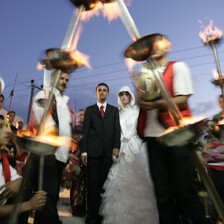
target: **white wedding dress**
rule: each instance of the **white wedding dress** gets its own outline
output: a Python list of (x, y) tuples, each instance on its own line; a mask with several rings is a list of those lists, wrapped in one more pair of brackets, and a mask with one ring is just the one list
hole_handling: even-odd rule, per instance
[(123, 88), (119, 91), (129, 91), (132, 97), (131, 100), (131, 106), (127, 109), (123, 107), (120, 111), (121, 139), (121, 147), (118, 161), (113, 164), (109, 172), (108, 177), (104, 185), (105, 192), (102, 196), (102, 202), (100, 210), (100, 213), (103, 217), (103, 223), (108, 224), (159, 224), (159, 219), (153, 185), (149, 171), (149, 167), (147, 153), (146, 144), (138, 137), (136, 129), (139, 111), (138, 107), (134, 105), (134, 97), (128, 86)]

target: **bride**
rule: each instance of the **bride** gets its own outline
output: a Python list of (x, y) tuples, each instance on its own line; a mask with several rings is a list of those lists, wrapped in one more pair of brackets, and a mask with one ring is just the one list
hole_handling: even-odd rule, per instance
[(103, 223), (108, 224), (158, 224), (159, 220), (153, 184), (149, 172), (149, 166), (147, 158), (146, 146), (138, 136), (136, 129), (139, 112), (139, 108), (135, 104), (135, 99), (133, 94), (129, 87), (125, 86), (120, 89), (118, 96), (118, 103), (120, 107), (120, 113), (119, 111), (121, 130), (121, 143), (120, 154), (118, 159), (111, 168), (104, 186), (105, 191), (102, 197), (102, 201), (100, 213), (103, 217)]

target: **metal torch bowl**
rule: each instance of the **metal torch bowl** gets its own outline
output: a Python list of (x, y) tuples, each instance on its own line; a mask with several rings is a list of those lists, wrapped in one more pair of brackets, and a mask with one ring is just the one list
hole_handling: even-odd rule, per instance
[(95, 6), (99, 1), (100, 0), (71, 0), (71, 1), (76, 7), (80, 7), (80, 6), (84, 5), (84, 7), (86, 11), (89, 10), (93, 9)]
[(44, 65), (45, 68), (50, 70), (53, 69), (58, 69), (64, 71), (62, 72), (70, 73), (76, 69), (79, 68), (80, 68), (85, 64), (83, 64), (81, 59), (76, 55), (74, 55), (72, 51), (65, 50), (58, 48), (51, 48), (46, 50), (46, 55), (48, 58), (49, 59), (44, 59), (39, 62), (43, 65)]
[(153, 44), (157, 36), (161, 36), (162, 35), (158, 33), (154, 33), (142, 37), (137, 40), (133, 43), (125, 50), (124, 55), (127, 58), (131, 58), (136, 61), (143, 61), (147, 59), (150, 55), (153, 48)]
[(115, 2), (117, 0), (99, 0), (103, 3), (108, 3)]
[(20, 147), (25, 150), (34, 154), (39, 155), (50, 155), (54, 153), (56, 149), (56, 146), (54, 145), (52, 145), (41, 142), (35, 140), (35, 137), (31, 137), (27, 136), (25, 137), (17, 137), (17, 142)]
[(164, 143), (169, 146), (180, 146), (185, 145), (189, 143), (198, 139), (203, 133), (203, 123), (205, 119), (202, 119), (194, 123), (181, 127), (177, 127), (177, 129), (171, 132), (160, 136), (158, 139)]
[(206, 41), (205, 44), (211, 46), (212, 45), (216, 45), (220, 43), (220, 40), (223, 38), (218, 38), (218, 37), (214, 39), (210, 38), (212, 39)]
[[(213, 84), (217, 86), (220, 86), (220, 80), (218, 79), (213, 80), (211, 81), (212, 83)], [(224, 78), (222, 78), (222, 82), (224, 85)]]

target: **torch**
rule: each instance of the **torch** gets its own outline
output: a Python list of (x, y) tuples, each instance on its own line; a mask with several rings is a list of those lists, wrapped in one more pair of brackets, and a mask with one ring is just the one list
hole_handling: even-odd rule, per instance
[(218, 80), (214, 80), (212, 83), (215, 85), (219, 85), (221, 89), (222, 95), (224, 98), (224, 84), (220, 66), (217, 50), (216, 46), (220, 41), (222, 37), (222, 31), (215, 26), (213, 30), (213, 22), (214, 21), (210, 20), (209, 26), (205, 27), (204, 31), (200, 31), (199, 34), (199, 35), (202, 39), (205, 45), (210, 46), (212, 48), (215, 60), (218, 76)]
[[(126, 49), (124, 54), (126, 58), (130, 58), (136, 61), (142, 61), (146, 60), (154, 76), (156, 83), (161, 90), (161, 93), (167, 104), (169, 112), (177, 125), (159, 138), (166, 144), (170, 146), (175, 146), (187, 144), (198, 139), (202, 135), (203, 131), (203, 119), (194, 121), (193, 119), (188, 123), (182, 118), (180, 113), (172, 99), (166, 87), (163, 82), (159, 73), (156, 68), (155, 64), (148, 58), (152, 50), (148, 47), (153, 44), (152, 43), (155, 34), (151, 34), (140, 38), (140, 36), (132, 18), (122, 0), (117, 0), (121, 10), (121, 17), (124, 24), (129, 33), (131, 33), (131, 37), (134, 37), (135, 41)], [(222, 202), (207, 171), (206, 167), (195, 151), (192, 146), (191, 152), (192, 158), (199, 172), (207, 190), (213, 201), (218, 213), (220, 218), (224, 221), (224, 207)]]

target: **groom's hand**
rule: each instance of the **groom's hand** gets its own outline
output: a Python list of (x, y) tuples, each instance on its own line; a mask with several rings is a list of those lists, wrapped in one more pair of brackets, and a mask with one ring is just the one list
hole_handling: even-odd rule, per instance
[(87, 166), (87, 155), (81, 155), (81, 160), (84, 165)]

